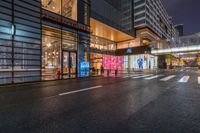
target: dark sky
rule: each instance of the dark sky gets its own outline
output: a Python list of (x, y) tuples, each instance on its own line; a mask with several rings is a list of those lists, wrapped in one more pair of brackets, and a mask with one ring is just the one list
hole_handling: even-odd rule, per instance
[(184, 24), (184, 33), (185, 35), (194, 33), (199, 32), (200, 32), (200, 0), (163, 0), (163, 2), (165, 6), (167, 9), (169, 15), (173, 17), (173, 20), (174, 24), (178, 24), (180, 23)]

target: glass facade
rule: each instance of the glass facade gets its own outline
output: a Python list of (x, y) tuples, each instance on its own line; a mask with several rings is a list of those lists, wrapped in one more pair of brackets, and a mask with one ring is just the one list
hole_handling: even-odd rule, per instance
[(152, 69), (157, 68), (158, 64), (157, 63), (157, 57), (152, 55), (147, 54), (143, 54), (141, 55), (135, 55), (123, 56), (123, 70), (131, 70), (146, 69)]
[(0, 59), (0, 84), (21, 83), (25, 82), (40, 81), (41, 69), (41, 65), (40, 61), (41, 55), (41, 31), (40, 6), (40, 2), (36, 1), (10, 1), (12, 0), (3, 1), (1, 0), (0, 3)]
[(77, 21), (77, 0), (42, 0), (42, 7), (45, 9), (55, 13), (63, 16), (74, 20)]
[(43, 32), (42, 39), (42, 79), (45, 80), (53, 80), (57, 78), (56, 74), (59, 69), (60, 71), (61, 67), (61, 34), (61, 30), (59, 30), (54, 28), (43, 26), (42, 34)]
[(105, 39), (97, 36), (91, 35), (91, 42), (90, 47), (95, 50), (104, 51), (116, 51), (116, 43), (110, 40)]
[[(0, 84), (6, 84), (30, 82), (45, 80), (51, 80), (73, 78), (79, 76), (83, 77), (89, 75), (89, 51), (90, 38), (89, 27), (89, 4), (87, 0), (52, 0), (30, 1), (17, 1), (8, 0), (4, 1), (0, 1), (0, 77)], [(81, 74), (83, 69), (84, 74)]]
[(42, 76), (43, 80), (52, 80), (64, 78), (69, 78), (76, 77), (77, 59), (77, 33), (59, 29), (43, 25), (42, 36)]

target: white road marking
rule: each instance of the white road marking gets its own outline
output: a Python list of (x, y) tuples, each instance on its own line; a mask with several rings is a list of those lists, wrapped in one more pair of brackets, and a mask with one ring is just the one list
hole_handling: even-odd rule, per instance
[(122, 78), (129, 78), (137, 76), (141, 76), (143, 74), (138, 74), (134, 75), (125, 76)]
[(147, 77), (155, 75), (153, 74), (149, 74), (147, 75), (142, 75), (134, 77), (131, 78), (135, 79), (146, 78)]
[(158, 78), (164, 76), (162, 75), (156, 75), (151, 77), (145, 78), (145, 80), (149, 80)]
[(167, 81), (171, 79), (176, 77), (176, 75), (171, 75), (167, 77), (166, 77), (160, 80), (163, 81)]
[(98, 86), (96, 86), (83, 89), (73, 91), (62, 93), (59, 94), (59, 96), (67, 95), (77, 93), (86, 91), (95, 89), (104, 87), (100, 85)]
[(191, 76), (184, 76), (177, 82), (182, 83), (187, 83), (190, 77)]
[(200, 77), (198, 77), (198, 84), (200, 84)]

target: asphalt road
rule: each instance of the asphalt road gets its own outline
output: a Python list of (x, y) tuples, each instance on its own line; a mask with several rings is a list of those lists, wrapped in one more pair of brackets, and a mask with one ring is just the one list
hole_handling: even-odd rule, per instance
[(12, 86), (4, 86), (0, 87), (0, 133), (200, 133), (200, 74), (194, 71), (172, 70), (174, 71), (165, 71), (142, 73), (125, 74), (117, 78), (97, 77), (86, 79), (77, 79), (57, 81), (46, 82), (29, 84)]

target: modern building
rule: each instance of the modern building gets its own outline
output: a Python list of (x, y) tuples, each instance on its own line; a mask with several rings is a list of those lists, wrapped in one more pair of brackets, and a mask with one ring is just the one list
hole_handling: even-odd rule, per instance
[[(135, 33), (135, 39), (130, 41), (122, 42), (117, 44), (117, 49), (116, 53), (121, 56), (125, 56), (124, 60), (127, 60), (126, 67), (126, 68), (130, 70), (139, 68), (148, 69), (157, 68), (158, 64), (158, 57), (153, 55), (151, 55), (151, 49), (166, 48), (167, 48), (176, 43), (178, 36), (178, 35), (173, 23), (172, 24), (172, 19), (168, 14), (162, 2), (162, 0), (133, 0), (134, 4), (133, 10), (134, 22), (133, 27), (134, 25)], [(161, 42), (159, 43), (156, 42)]]
[(0, 84), (5, 84), (29, 82), (45, 80), (51, 80), (73, 78), (78, 77), (89, 76), (89, 62), (90, 30), (89, 13), (90, 7), (89, 1), (85, 0), (34, 0), (30, 1), (24, 0), (0, 0), (0, 72)]
[(179, 36), (183, 36), (184, 34), (184, 24), (177, 24), (176, 26), (175, 24), (175, 29), (178, 31), (179, 35)]

